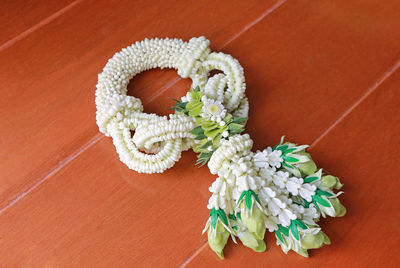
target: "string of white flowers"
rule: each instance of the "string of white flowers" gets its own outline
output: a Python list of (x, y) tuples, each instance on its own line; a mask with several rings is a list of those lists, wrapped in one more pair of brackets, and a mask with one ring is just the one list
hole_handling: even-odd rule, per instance
[[(264, 158), (261, 162), (260, 151), (254, 154), (250, 151), (252, 142), (248, 135), (236, 135), (222, 142), (211, 158), (208, 165), (212, 174), (218, 174), (217, 183), (210, 188), (212, 194), (208, 204), (208, 208), (223, 208), (228, 215), (233, 212), (229, 209), (224, 208), (232, 208), (232, 201), (237, 202), (242, 192), (249, 190), (254, 191), (258, 196), (261, 202), (267, 218), (266, 223), (266, 227), (271, 231), (275, 231), (278, 227), (278, 223), (285, 227), (290, 225), (290, 221), (299, 218), (307, 218), (307, 222), (311, 224), (316, 224), (311, 220), (318, 217), (316, 211), (310, 219), (308, 209), (305, 210), (294, 204), (289, 197), (289, 193), (297, 196), (300, 192), (300, 195), (311, 202), (311, 196), (315, 194), (315, 185), (303, 184), (303, 180), (295, 177), (290, 177), (288, 172), (280, 171), (276, 171), (276, 166), (282, 162), (279, 151), (272, 151), (270, 147), (264, 153)], [(227, 187), (232, 187), (232, 196), (225, 200)]]
[[(262, 151), (251, 152), (253, 142), (247, 134), (241, 135), (248, 117), (249, 105), (244, 93), (246, 88), (243, 69), (239, 62), (230, 55), (210, 51), (209, 42), (205, 37), (198, 37), (185, 42), (179, 39), (146, 39), (121, 50), (110, 59), (99, 76), (96, 88), (96, 120), (101, 132), (107, 136), (111, 136), (121, 161), (134, 170), (144, 173), (160, 173), (173, 166), (179, 160), (182, 151), (192, 148), (199, 154), (198, 163), (207, 163), (211, 173), (219, 176), (209, 189), (211, 195), (207, 207), (211, 211), (204, 230), (208, 233), (209, 245), (219, 256), (223, 258), (223, 249), (230, 233), (235, 243), (235, 235), (247, 246), (256, 251), (265, 251), (264, 234), (266, 229), (276, 234), (277, 242), (286, 254), (291, 249), (304, 256), (308, 256), (307, 249), (320, 247), (329, 243), (329, 238), (322, 232), (317, 223), (320, 216), (342, 216), (347, 212), (337, 198), (341, 193), (333, 193), (332, 188), (340, 189), (342, 185), (335, 176), (322, 176), (322, 170), (317, 170), (316, 166), (305, 149), (309, 146), (281, 142), (273, 148), (269, 147)], [(131, 78), (141, 72), (153, 68), (176, 68), (180, 77), (192, 79), (192, 89), (173, 108), (178, 113), (166, 116), (145, 113), (140, 99), (127, 95), (127, 86)], [(209, 76), (214, 69), (223, 72)]]
[[(172, 114), (169, 118), (143, 112), (143, 107), (140, 100), (132, 96), (127, 96), (127, 86), (132, 77), (143, 71), (154, 68), (176, 68), (180, 77), (193, 79), (193, 86), (204, 85), (211, 97), (218, 97), (215, 102), (227, 104), (228, 111), (233, 111), (239, 114), (247, 116), (248, 108), (247, 101), (244, 97), (245, 84), (243, 70), (239, 63), (229, 55), (221, 53), (210, 53), (209, 42), (205, 37), (191, 38), (188, 43), (178, 39), (146, 39), (130, 46), (115, 54), (108, 62), (99, 76), (96, 88), (96, 105), (97, 109), (96, 118), (100, 131), (106, 135), (112, 137), (121, 160), (130, 168), (139, 172), (148, 173), (159, 173), (173, 166), (175, 162), (179, 160), (182, 151), (191, 148), (194, 143), (190, 130), (194, 128), (194, 120), (186, 116)], [(208, 80), (208, 74), (214, 69), (219, 69), (225, 74), (218, 74), (219, 83), (215, 83), (216, 78)], [(136, 131), (132, 138), (130, 131)], [(221, 120), (222, 114), (215, 118)]]

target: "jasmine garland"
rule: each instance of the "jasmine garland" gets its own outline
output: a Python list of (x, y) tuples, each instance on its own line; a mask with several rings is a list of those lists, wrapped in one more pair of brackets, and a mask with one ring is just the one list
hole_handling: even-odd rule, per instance
[[(324, 174), (322, 169), (318, 169), (311, 157), (305, 150), (308, 146), (281, 141), (273, 147), (269, 147), (262, 151), (252, 152), (252, 141), (248, 134), (242, 134), (248, 115), (248, 101), (244, 94), (245, 84), (243, 69), (237, 60), (226, 54), (210, 52), (208, 39), (201, 37), (185, 42), (179, 39), (154, 39), (137, 42), (117, 53), (110, 59), (99, 76), (96, 93), (96, 118), (100, 131), (111, 137), (122, 162), (132, 169), (144, 173), (160, 173), (171, 167), (179, 160), (182, 151), (192, 148), (198, 155), (197, 164), (203, 165), (207, 164), (211, 173), (218, 176), (209, 189), (211, 193), (207, 208), (211, 211), (204, 230), (208, 233), (209, 246), (223, 259), (223, 249), (230, 236), (236, 244), (238, 238), (246, 246), (258, 252), (265, 251), (266, 247), (264, 240), (265, 231), (275, 232), (277, 243), (286, 254), (290, 249), (303, 256), (308, 256), (308, 249), (318, 248), (331, 242), (326, 234), (321, 231), (318, 222), (321, 216), (340, 217), (347, 212), (338, 199), (341, 192), (335, 193), (333, 189), (339, 190), (342, 186), (338, 178)], [(176, 112), (168, 117), (144, 113), (140, 99), (126, 95), (129, 79), (141, 72), (156, 67), (163, 68), (176, 68), (180, 77), (191, 78), (193, 83), (190, 91), (171, 108)], [(219, 70), (223, 72), (209, 77), (211, 70)], [(131, 136), (132, 129), (136, 133)]]

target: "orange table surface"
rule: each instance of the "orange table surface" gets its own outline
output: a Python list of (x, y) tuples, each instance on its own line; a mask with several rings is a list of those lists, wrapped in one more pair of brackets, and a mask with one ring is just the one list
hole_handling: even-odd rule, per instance
[[(400, 185), (399, 180), (400, 126), (400, 1), (346, 0), (308, 1), (304, 0), (194, 1), (133, 1), (77, 0), (43, 1), (4, 0), (0, 2), (0, 153), (0, 267), (296, 267), (400, 267)], [(209, 213), (206, 207), (209, 196), (208, 188), (215, 178), (206, 167), (195, 167), (196, 156), (192, 151), (186, 152), (174, 167), (161, 174), (144, 175), (131, 170), (120, 162), (111, 140), (99, 133), (95, 119), (94, 92), (98, 74), (111, 56), (122, 48), (148, 37), (174, 37), (186, 40), (198, 36), (206, 36), (210, 41), (212, 50), (228, 53), (239, 60), (244, 69), (250, 106), (249, 120), (246, 129), (254, 141), (253, 150), (276, 144), (283, 134), (292, 142), (311, 145), (309, 150), (317, 164), (341, 179), (345, 186), (341, 199), (348, 212), (344, 218), (322, 220), (322, 228), (332, 240), (332, 245), (311, 251), (310, 258), (304, 258), (292, 252), (285, 255), (276, 244), (272, 234), (266, 234), (267, 252), (258, 253), (230, 241), (225, 249), (225, 260), (221, 260), (208, 248), (206, 235), (200, 235)], [(175, 70), (152, 70), (136, 76), (129, 85), (129, 93), (142, 99), (146, 112), (168, 114), (174, 99), (184, 95), (190, 86), (190, 80), (179, 78)]]

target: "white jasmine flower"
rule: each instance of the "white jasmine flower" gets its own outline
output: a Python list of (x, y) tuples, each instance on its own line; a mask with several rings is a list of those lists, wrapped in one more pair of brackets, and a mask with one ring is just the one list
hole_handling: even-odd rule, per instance
[(269, 182), (272, 182), (273, 178), (273, 176), (276, 172), (275, 168), (272, 168), (268, 166), (267, 167), (260, 169), (259, 173), (262, 178)]
[(267, 160), (267, 156), (265, 152), (263, 152), (257, 151), (253, 158), (254, 164), (256, 167), (263, 168), (269, 166)]
[(265, 218), (265, 222), (266, 228), (267, 228), (269, 232), (273, 232), (278, 229), (278, 224), (277, 226), (276, 221), (273, 216), (266, 216)]
[(307, 184), (302, 184), (299, 190), (299, 193), (301, 197), (302, 197), (309, 202), (313, 201), (312, 200), (312, 197), (315, 193), (316, 189), (316, 187), (315, 185)]
[(311, 184), (303, 184), (303, 179), (294, 177), (290, 177), (292, 178), (289, 178), (286, 185), (286, 189), (293, 195), (295, 196), (299, 195), (309, 202), (312, 202), (312, 196), (315, 194), (316, 186)]
[(266, 149), (267, 153), (267, 160), (270, 166), (273, 167), (280, 168), (281, 166), (281, 162), (283, 162), (283, 161), (282, 157), (281, 159), (282, 151), (278, 150), (272, 151), (272, 149), (273, 148), (269, 147)]
[(304, 212), (302, 214), (302, 221), (308, 225), (312, 226), (316, 224), (314, 220), (315, 219), (319, 218), (320, 214), (319, 214), (317, 209), (315, 208), (314, 204), (310, 204), (309, 208), (304, 208)]
[(287, 172), (279, 171), (274, 174), (276, 175), (273, 175), (273, 180), (274, 184), (283, 189), (284, 188), (286, 187), (286, 184), (289, 177), (289, 173)]
[(291, 210), (287, 209), (282, 209), (278, 217), (280, 221), (283, 226), (289, 226), (292, 220), (296, 219), (296, 216)]
[(279, 168), (281, 166), (281, 162), (283, 162), (283, 161), (282, 157), (281, 159), (282, 151), (279, 150), (273, 151), (271, 147), (268, 147), (268, 148), (262, 151), (257, 151), (253, 158), (255, 166), (260, 168), (264, 168), (268, 166)]

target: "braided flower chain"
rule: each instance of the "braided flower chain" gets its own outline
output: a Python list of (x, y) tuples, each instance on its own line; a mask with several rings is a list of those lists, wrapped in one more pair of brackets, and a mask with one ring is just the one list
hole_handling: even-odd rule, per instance
[[(145, 173), (160, 173), (171, 167), (179, 160), (182, 151), (192, 148), (198, 155), (197, 165), (207, 164), (211, 173), (218, 176), (209, 189), (211, 194), (207, 207), (211, 211), (203, 232), (207, 231), (209, 246), (223, 259), (223, 249), (229, 237), (236, 243), (236, 236), (246, 246), (258, 252), (265, 251), (266, 247), (264, 240), (265, 231), (275, 232), (277, 243), (285, 253), (292, 250), (303, 256), (308, 256), (308, 249), (318, 248), (331, 242), (317, 223), (321, 216), (339, 217), (345, 214), (346, 210), (337, 198), (342, 192), (334, 193), (332, 189), (340, 189), (342, 185), (338, 178), (323, 173), (322, 169), (318, 169), (310, 156), (306, 151), (307, 145), (301, 146), (282, 140), (273, 148), (269, 147), (262, 151), (251, 152), (253, 143), (248, 134), (241, 134), (247, 121), (249, 105), (245, 94), (245, 82), (243, 69), (237, 60), (227, 54), (211, 52), (209, 48), (209, 41), (202, 36), (185, 42), (179, 39), (154, 39), (137, 42), (117, 53), (110, 59), (99, 76), (96, 93), (97, 123), (101, 132), (111, 137), (122, 162), (135, 171)], [(176, 68), (180, 77), (193, 79), (191, 90), (173, 105), (174, 114), (167, 116), (144, 113), (140, 99), (127, 95), (127, 86), (131, 78), (140, 72), (157, 67), (162, 68)], [(210, 77), (212, 70), (223, 71)]]

